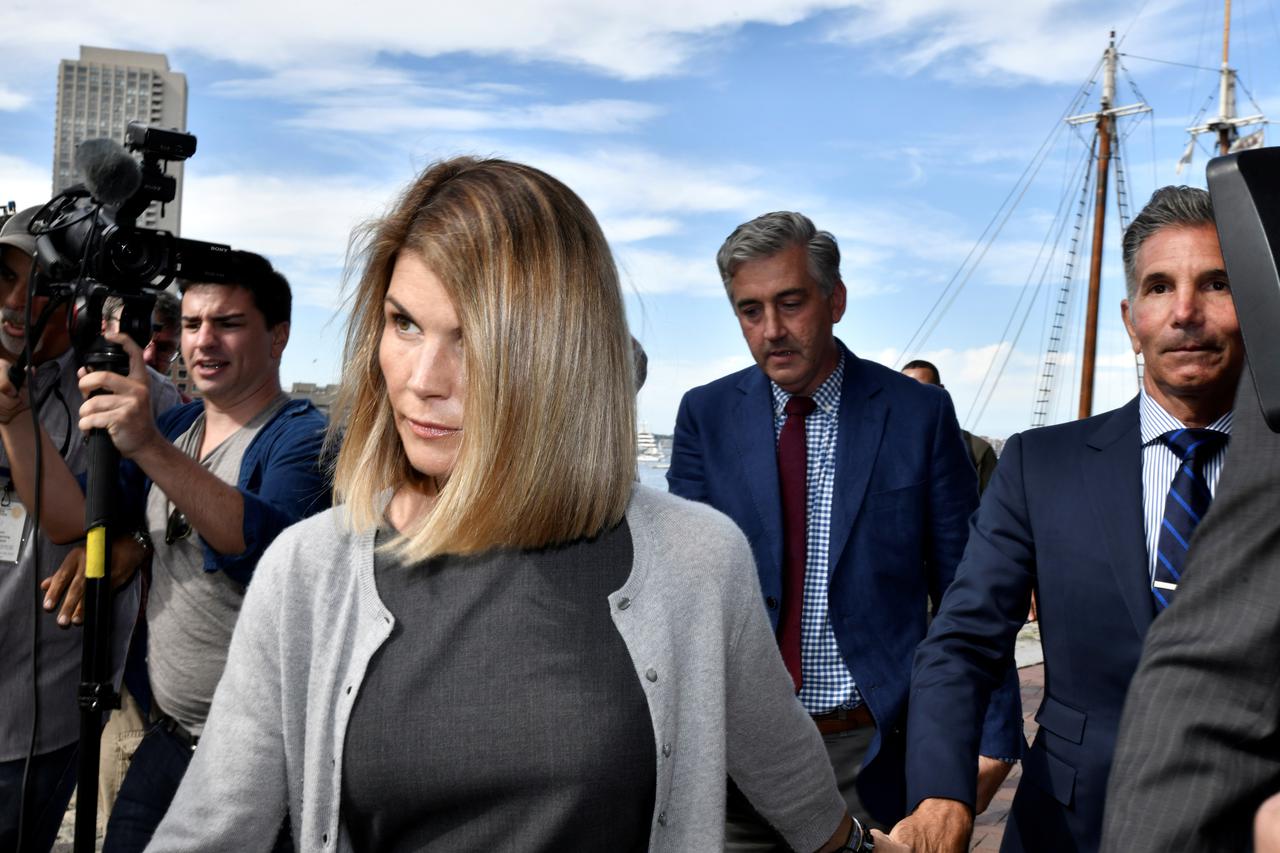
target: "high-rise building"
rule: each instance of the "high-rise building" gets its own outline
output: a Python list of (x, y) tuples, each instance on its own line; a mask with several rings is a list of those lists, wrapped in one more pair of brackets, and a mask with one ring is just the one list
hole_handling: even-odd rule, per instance
[[(53, 194), (58, 193), (81, 180), (74, 167), (75, 146), (87, 139), (107, 137), (123, 144), (128, 123), (133, 120), (168, 129), (186, 130), (187, 84), (185, 75), (170, 70), (167, 58), (160, 54), (81, 46), (79, 60), (62, 60), (59, 71), (53, 169)], [(178, 182), (174, 201), (162, 209), (158, 203), (151, 205), (137, 223), (143, 227), (167, 229), (176, 235), (180, 229), (183, 163), (170, 163), (168, 169)]]

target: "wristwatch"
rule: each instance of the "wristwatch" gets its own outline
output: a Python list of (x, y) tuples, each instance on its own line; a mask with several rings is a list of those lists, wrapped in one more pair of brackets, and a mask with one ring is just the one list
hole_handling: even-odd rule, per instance
[(154, 554), (154, 547), (152, 539), (146, 530), (136, 529), (130, 533), (130, 537), (143, 549), (144, 555), (144, 561)]
[(842, 847), (838, 848), (837, 853), (872, 853), (875, 847), (875, 843), (870, 831), (865, 828), (858, 819), (851, 817), (852, 823), (850, 834)]

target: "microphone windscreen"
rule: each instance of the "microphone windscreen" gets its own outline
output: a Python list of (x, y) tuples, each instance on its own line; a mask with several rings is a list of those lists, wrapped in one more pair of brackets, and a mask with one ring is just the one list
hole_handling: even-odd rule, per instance
[(118, 205), (129, 199), (140, 187), (142, 178), (139, 164), (122, 145), (110, 139), (100, 138), (83, 141), (76, 149), (75, 166), (95, 200), (109, 206)]

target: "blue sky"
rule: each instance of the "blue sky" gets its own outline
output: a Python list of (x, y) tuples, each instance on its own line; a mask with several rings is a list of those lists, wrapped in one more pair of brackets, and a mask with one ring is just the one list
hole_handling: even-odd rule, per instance
[[(1124, 125), (1127, 187), (1136, 209), (1156, 186), (1177, 181), (1203, 185), (1204, 147), (1180, 178), (1173, 173), (1195, 113), (1216, 91), (1216, 68), (1221, 52), (1221, 0), (1102, 2), (971, 0), (706, 0), (619, 2), (477, 0), (468, 4), (177, 2), (164, 7), (13, 0), (0, 9), (0, 31), (12, 34), (0, 80), (0, 197), (28, 206), (48, 199), (57, 64), (84, 44), (164, 52), (189, 81), (189, 126), (200, 146), (187, 167), (182, 234), (263, 252), (295, 285), (295, 324), (282, 369), (284, 381), (334, 382), (341, 371), (339, 293), (351, 227), (380, 213), (412, 175), (436, 158), (461, 153), (505, 156), (539, 166), (563, 179), (589, 202), (605, 228), (622, 271), (632, 329), (650, 354), (650, 379), (639, 400), (641, 419), (655, 432), (669, 432), (683, 391), (751, 362), (715, 272), (714, 251), (737, 223), (772, 209), (801, 209), (840, 240), (851, 306), (836, 333), (860, 355), (893, 364), (1011, 191), (1022, 196), (1019, 205), (921, 349), (911, 352), (938, 362), (963, 422), (977, 432), (1001, 437), (1029, 425), (1040, 367), (1045, 312), (1064, 270), (1061, 255), (1044, 270), (1035, 259), (1085, 149), (1083, 138), (1066, 129), (1054, 135), (1025, 194), (1019, 179), (1097, 65), (1111, 28), (1123, 35), (1120, 103), (1135, 101), (1131, 78), (1155, 112)], [(1264, 111), (1280, 116), (1279, 14), (1268, 0), (1236, 0), (1231, 61)], [(1121, 289), (1115, 207), (1110, 210), (1096, 408), (1118, 405), (1136, 390), (1133, 360), (1118, 319)], [(1050, 286), (1039, 292), (1016, 348), (1007, 325), (1026, 280), (1042, 276)], [(974, 403), (995, 354), (1010, 354), (1001, 381), (985, 407)], [(1061, 384), (1051, 419), (1069, 418), (1073, 360), (1060, 367)]]

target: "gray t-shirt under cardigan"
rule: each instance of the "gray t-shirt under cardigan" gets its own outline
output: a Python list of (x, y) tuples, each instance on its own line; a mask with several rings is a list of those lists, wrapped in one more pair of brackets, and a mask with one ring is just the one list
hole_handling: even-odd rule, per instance
[[(572, 851), (642, 853), (647, 847), (655, 784), (653, 732), (645, 697), (623, 642), (609, 615), (608, 594), (624, 584), (634, 562), (630, 531), (625, 521), (599, 536), (558, 547), (519, 551), (506, 549), (470, 556), (446, 555), (407, 565), (391, 551), (374, 551), (376, 590), (396, 621), (391, 636), (371, 660), (353, 708), (346, 735), (341, 813), (355, 850), (383, 853)], [(391, 539), (391, 532), (380, 529), (375, 542), (379, 547)]]

